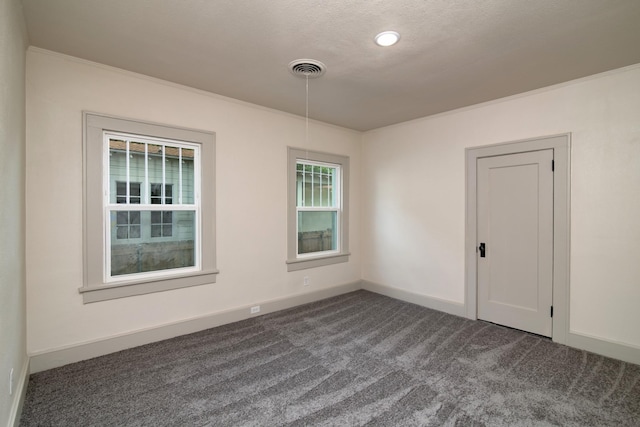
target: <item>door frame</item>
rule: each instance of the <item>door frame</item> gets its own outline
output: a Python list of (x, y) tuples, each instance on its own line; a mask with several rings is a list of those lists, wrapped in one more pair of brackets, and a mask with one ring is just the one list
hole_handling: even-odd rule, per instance
[(465, 309), (467, 318), (477, 320), (477, 255), (476, 251), (477, 239), (477, 162), (479, 158), (549, 149), (553, 149), (555, 166), (553, 192), (553, 226), (554, 230), (553, 243), (553, 310), (552, 341), (567, 344), (569, 333), (569, 284), (570, 260), (570, 133), (562, 134), (476, 147), (465, 148), (466, 162), (466, 211), (465, 246)]

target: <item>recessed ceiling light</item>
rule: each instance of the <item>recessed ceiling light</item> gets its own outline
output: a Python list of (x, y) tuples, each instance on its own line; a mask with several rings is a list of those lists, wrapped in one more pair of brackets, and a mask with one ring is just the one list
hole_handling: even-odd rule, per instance
[(395, 44), (399, 41), (400, 37), (399, 33), (392, 31), (384, 31), (375, 36), (375, 43), (381, 46), (386, 47), (391, 46)]

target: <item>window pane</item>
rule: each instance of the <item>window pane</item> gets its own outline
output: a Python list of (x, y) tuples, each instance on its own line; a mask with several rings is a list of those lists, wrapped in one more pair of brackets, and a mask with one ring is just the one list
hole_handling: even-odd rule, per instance
[(126, 182), (122, 181), (116, 181), (116, 191), (114, 196), (113, 190), (112, 188), (111, 193), (110, 202), (113, 203), (115, 196), (115, 199), (116, 203), (121, 204), (127, 203), (126, 194)]
[(173, 185), (171, 184), (166, 184), (165, 186), (165, 190), (164, 203), (167, 204), (172, 204), (173, 202), (172, 193), (173, 195)]
[[(138, 182), (131, 182), (130, 185), (130, 194), (129, 203), (132, 204), (140, 204), (141, 202), (140, 192), (141, 190), (141, 184)], [(144, 180), (144, 177), (140, 178)]]
[(161, 212), (157, 211), (153, 211), (149, 214), (151, 214), (151, 223), (160, 223), (161, 221)]
[(140, 203), (140, 183), (145, 181), (145, 144), (139, 142), (129, 141), (129, 170), (130, 192), (131, 197), (129, 203)]
[(140, 183), (138, 182), (131, 182), (130, 185), (130, 194), (131, 198), (137, 197), (138, 199), (140, 196)]
[(114, 152), (122, 152), (126, 151), (126, 143), (125, 141), (120, 139), (110, 138), (109, 143), (110, 154)]
[(330, 205), (333, 206), (338, 206), (338, 200), (337, 202), (336, 197), (337, 191), (336, 193), (337, 178), (338, 170), (339, 169), (335, 168), (331, 170), (331, 171), (329, 179), (329, 195)]
[(153, 183), (151, 184), (150, 185), (150, 200), (151, 204), (161, 204), (162, 200), (162, 184)]
[(337, 211), (330, 211), (314, 212), (304, 211), (298, 213), (298, 254), (335, 250), (337, 250)]
[(130, 141), (129, 146), (129, 153), (132, 155), (142, 154), (144, 157), (145, 149), (145, 143), (139, 142)]
[(302, 164), (297, 164), (298, 169), (296, 173), (296, 206), (300, 207), (304, 207), (304, 199), (303, 195), (304, 183), (303, 181), (304, 177), (304, 173), (302, 170)]
[[(149, 157), (148, 160), (148, 178), (150, 183), (157, 183), (161, 186), (163, 181), (163, 147), (160, 145), (152, 144), (148, 144), (147, 148)], [(157, 191), (157, 197), (161, 197), (161, 187)], [(153, 202), (153, 194), (151, 194), (152, 199), (151, 199), (150, 203), (159, 203), (159, 201)], [(153, 189), (153, 184), (152, 184), (150, 188)]]
[[(126, 141), (111, 138), (109, 141), (109, 161), (110, 189), (110, 193), (109, 197), (110, 203), (126, 203)], [(123, 181), (117, 183), (115, 181)]]
[(121, 211), (117, 212), (117, 224), (120, 225), (124, 225), (122, 224), (128, 225), (129, 223), (129, 212), (127, 211)]
[(312, 183), (313, 175), (311, 172), (311, 165), (305, 165), (305, 171), (303, 179), (304, 180), (303, 197), (303, 206), (313, 207), (313, 202)]
[(193, 149), (182, 149), (182, 202), (184, 204), (194, 204), (194, 159), (195, 153)]
[(126, 196), (126, 182), (122, 181), (117, 181), (116, 184), (116, 188), (117, 196)]
[[(112, 231), (115, 225), (116, 230), (111, 240), (111, 276), (190, 267), (195, 266), (195, 211), (170, 211), (162, 212), (146, 211), (136, 212), (140, 217), (140, 225), (120, 225), (113, 224), (120, 214), (127, 214), (127, 211), (114, 211), (111, 216), (112, 222)], [(152, 214), (158, 214), (155, 218), (175, 220), (175, 222), (152, 224)], [(149, 231), (145, 233), (145, 226)]]
[(138, 211), (130, 211), (129, 214), (129, 218), (130, 224), (140, 224), (140, 212)]
[(117, 239), (128, 239), (128, 226), (118, 226), (117, 229)]

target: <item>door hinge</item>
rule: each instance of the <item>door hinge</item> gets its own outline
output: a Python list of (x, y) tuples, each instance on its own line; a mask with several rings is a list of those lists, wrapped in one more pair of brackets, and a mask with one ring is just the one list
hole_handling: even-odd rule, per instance
[(553, 317), (553, 306), (551, 306), (550, 309), (550, 317)]
[(556, 161), (552, 160), (552, 166), (551, 164), (552, 168), (552, 172), (553, 171), (555, 170), (555, 162)]

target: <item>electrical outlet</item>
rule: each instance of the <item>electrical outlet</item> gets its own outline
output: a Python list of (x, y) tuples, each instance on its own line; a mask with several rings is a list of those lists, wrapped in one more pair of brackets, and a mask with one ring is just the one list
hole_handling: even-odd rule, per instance
[(9, 379), (9, 395), (11, 396), (13, 393), (14, 372), (14, 371), (13, 367), (10, 372)]
[(303, 285), (305, 286), (309, 286), (310, 284), (310, 280), (309, 276), (304, 276), (303, 281)]
[(251, 314), (255, 314), (260, 312), (260, 306), (258, 305), (259, 306), (254, 306), (250, 308), (250, 312)]

